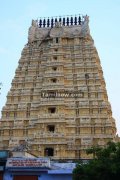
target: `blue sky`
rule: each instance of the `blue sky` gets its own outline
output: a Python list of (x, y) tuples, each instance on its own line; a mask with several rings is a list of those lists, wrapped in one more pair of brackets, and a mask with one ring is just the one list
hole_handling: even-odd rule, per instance
[(117, 129), (119, 134), (120, 134), (120, 80), (119, 81), (120, 75), (120, 21), (120, 0), (73, 0), (37, 0), (19, 0), (21, 1), (13, 0), (5, 0), (0, 2), (0, 80), (3, 84), (1, 91), (0, 100), (0, 111), (4, 105), (6, 101), (6, 97), (11, 85), (12, 80), (15, 74), (15, 69), (17, 68), (19, 59), (20, 59), (22, 49), (27, 42), (28, 30), (31, 24), (31, 19), (36, 19), (40, 17), (48, 17), (55, 16), (64, 15), (87, 14), (90, 16), (90, 26), (91, 34), (94, 40), (96, 47), (98, 51), (102, 66), (106, 83), (109, 100), (112, 106), (113, 116), (116, 120)]

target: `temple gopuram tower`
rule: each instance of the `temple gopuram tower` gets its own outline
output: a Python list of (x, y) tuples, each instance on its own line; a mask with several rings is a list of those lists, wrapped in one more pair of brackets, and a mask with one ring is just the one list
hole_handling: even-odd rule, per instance
[(28, 33), (28, 41), (22, 51), (14, 77), (12, 81), (10, 90), (7, 95), (7, 100), (5, 105), (2, 110), (2, 115), (0, 125), (1, 140), (0, 149), (7, 149), (17, 151), (25, 149), (33, 154), (37, 156), (49, 156), (55, 159), (70, 159), (87, 158), (86, 149), (94, 145), (104, 146), (109, 141), (114, 141), (116, 136), (116, 130), (115, 121), (112, 116), (111, 106), (108, 100), (106, 86), (100, 61), (94, 42), (90, 34), (89, 25), (89, 17), (79, 15), (73, 17), (73, 16), (49, 18), (45, 18), (37, 20), (32, 20), (32, 24)]

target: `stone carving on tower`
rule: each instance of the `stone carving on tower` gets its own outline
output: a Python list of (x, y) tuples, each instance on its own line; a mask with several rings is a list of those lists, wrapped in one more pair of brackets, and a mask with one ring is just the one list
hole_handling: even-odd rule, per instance
[(38, 156), (49, 156), (55, 159), (71, 159), (86, 158), (87, 156), (85, 150), (93, 145), (97, 145), (104, 146), (109, 141), (114, 141), (116, 137), (116, 130), (115, 121), (112, 116), (111, 106), (108, 99), (104, 77), (99, 57), (89, 30), (89, 18), (87, 15), (83, 17), (79, 15), (74, 17), (59, 17), (35, 20), (32, 20), (32, 24), (28, 33), (28, 42), (23, 49), (21, 55), (18, 66), (15, 72), (15, 76), (12, 81), (10, 90), (7, 95), (7, 100), (5, 105), (2, 110), (2, 115), (0, 125), (1, 140), (0, 147), (2, 149), (17, 150), (15, 151), (26, 149)]

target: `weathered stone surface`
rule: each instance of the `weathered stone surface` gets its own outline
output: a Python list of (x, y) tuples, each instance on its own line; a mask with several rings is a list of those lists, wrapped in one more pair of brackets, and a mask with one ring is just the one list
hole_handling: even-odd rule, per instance
[(46, 27), (44, 28), (39, 28), (38, 23), (36, 20), (32, 20), (32, 24), (30, 28), (29, 27), (28, 38), (28, 42), (32, 42), (38, 40), (42, 40), (50, 36), (50, 37), (54, 38), (52, 37), (66, 37), (83, 36), (90, 35), (89, 24), (89, 18), (90, 17), (86, 16), (85, 15), (84, 20), (81, 25), (78, 25), (64, 26), (58, 23), (54, 26), (56, 27), (50, 28), (51, 27), (47, 28)]
[(22, 51), (20, 60), (13, 79), (11, 88), (7, 96), (7, 101), (2, 111), (2, 116), (0, 125), (1, 139), (1, 149), (21, 150), (28, 150), (34, 154), (40, 156), (52, 156), (52, 158), (62, 159), (66, 158), (68, 159), (83, 158), (87, 157), (85, 150), (92, 145), (99, 145), (104, 146), (107, 142), (116, 138), (116, 130), (115, 121), (112, 117), (112, 113), (110, 104), (108, 101), (107, 92), (99, 57), (89, 30), (89, 19), (86, 15), (81, 25), (64, 26), (60, 23), (56, 23), (54, 27), (38, 28), (38, 22), (33, 20), (32, 25), (29, 29), (28, 42)]

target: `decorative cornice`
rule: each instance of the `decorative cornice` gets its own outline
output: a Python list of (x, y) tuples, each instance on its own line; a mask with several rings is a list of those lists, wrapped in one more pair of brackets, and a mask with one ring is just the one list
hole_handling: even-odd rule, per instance
[(44, 18), (46, 17), (42, 18), (42, 17), (37, 20), (38, 21), (38, 25), (40, 28), (45, 27), (52, 27), (56, 26), (57, 23), (62, 24), (60, 25), (66, 26), (81, 25), (84, 20), (84, 16), (83, 16), (79, 14), (79, 15), (72, 16), (68, 15), (64, 16), (60, 17), (62, 16), (57, 16), (49, 18), (50, 17)]

